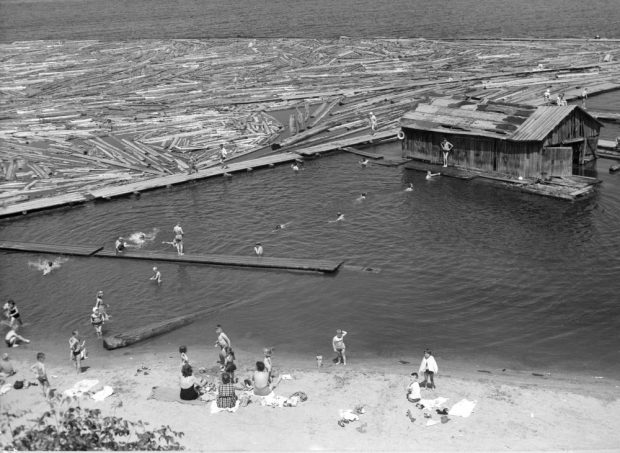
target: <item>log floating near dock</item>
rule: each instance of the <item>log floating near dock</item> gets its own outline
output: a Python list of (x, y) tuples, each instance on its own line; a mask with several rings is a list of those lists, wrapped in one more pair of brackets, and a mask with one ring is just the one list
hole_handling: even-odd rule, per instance
[(106, 250), (102, 247), (73, 245), (58, 245), (22, 242), (0, 241), (0, 250), (36, 253), (51, 253), (61, 255), (69, 255), (85, 257), (89, 256), (122, 259), (131, 259), (182, 263), (270, 269), (332, 273), (338, 271), (344, 260), (337, 260), (306, 259), (225, 255), (189, 254), (179, 255), (173, 252), (160, 252), (137, 250), (128, 248), (118, 255), (114, 251)]

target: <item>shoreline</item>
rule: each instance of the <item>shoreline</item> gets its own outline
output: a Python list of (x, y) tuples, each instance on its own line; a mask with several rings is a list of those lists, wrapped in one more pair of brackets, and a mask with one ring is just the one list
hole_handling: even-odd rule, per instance
[[(620, 434), (613, 427), (620, 414), (619, 381), (611, 379), (593, 380), (587, 377), (557, 375), (537, 377), (523, 371), (507, 370), (503, 374), (478, 372), (474, 367), (468, 369), (454, 368), (452, 362), (440, 360), (435, 390), (422, 390), (422, 398), (446, 397), (448, 408), (463, 398), (477, 402), (473, 412), (467, 419), (451, 415), (449, 423), (427, 426), (422, 412), (404, 398), (410, 372), (417, 369), (419, 362), (404, 365), (388, 360), (366, 363), (351, 361), (346, 367), (332, 364), (326, 356), (320, 370), (297, 359), (281, 356), (275, 350), (273, 367), (280, 373), (290, 374), (294, 380), (281, 381), (275, 393), (286, 397), (299, 390), (308, 394), (308, 401), (291, 408), (264, 407), (254, 402), (234, 413), (211, 414), (208, 405), (191, 405), (147, 399), (153, 386), (176, 387), (179, 364), (178, 353), (161, 354), (149, 353), (125, 355), (104, 360), (92, 357), (83, 364), (91, 368), (77, 376), (68, 359), (63, 363), (52, 360), (46, 363), (52, 387), (63, 392), (81, 379), (99, 379), (99, 384), (113, 386), (115, 393), (102, 402), (81, 398), (80, 405), (101, 408), (104, 415), (111, 414), (135, 421), (147, 421), (154, 427), (165, 424), (186, 434), (180, 441), (187, 449), (216, 451), (241, 449), (256, 451), (345, 450), (349, 451), (404, 450), (440, 451), (471, 450), (481, 451), (504, 450), (613, 449), (620, 441)], [(42, 411), (46, 406), (38, 386), (21, 390), (11, 390), (0, 398), (3, 407)], [(356, 407), (360, 403), (367, 408), (359, 420), (343, 427), (338, 426), (339, 410)], [(196, 369), (208, 362), (215, 366), (218, 351), (193, 350), (190, 346), (189, 355)], [(15, 360), (14, 365), (20, 369), (16, 377), (28, 376), (31, 361)], [(250, 373), (244, 360), (236, 373), (240, 381)], [(409, 409), (417, 420), (412, 423), (404, 414)], [(143, 364), (148, 368), (148, 375), (137, 372)], [(240, 357), (252, 356), (247, 351), (237, 350)], [(205, 373), (212, 378), (214, 369), (212, 365)]]

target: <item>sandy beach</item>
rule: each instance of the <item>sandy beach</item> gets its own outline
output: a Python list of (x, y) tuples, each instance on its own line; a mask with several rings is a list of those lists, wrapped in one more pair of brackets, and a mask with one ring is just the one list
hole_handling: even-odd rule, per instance
[[(440, 370), (436, 380), (437, 390), (422, 390), (422, 399), (448, 398), (442, 406), (449, 409), (463, 399), (476, 402), (470, 417), (449, 416), (448, 422), (443, 424), (433, 408), (430, 420), (405, 397), (410, 373), (418, 368), (419, 360), (351, 362), (347, 366), (335, 365), (327, 356), (321, 369), (312, 361), (274, 356), (274, 368), (280, 373), (289, 374), (293, 379), (281, 381), (275, 394), (287, 397), (300, 390), (309, 398), (295, 407), (267, 407), (254, 400), (234, 413), (224, 412), (211, 414), (210, 403), (194, 404), (148, 399), (153, 387), (178, 388), (179, 360), (175, 351), (134, 355), (129, 349), (123, 356), (112, 359), (102, 358), (96, 354), (83, 364), (89, 368), (78, 376), (69, 363), (54, 356), (46, 363), (52, 387), (61, 393), (83, 379), (95, 379), (100, 382), (91, 390), (96, 391), (109, 384), (115, 392), (101, 402), (96, 402), (87, 394), (80, 399), (83, 407), (99, 407), (104, 414), (115, 415), (134, 421), (143, 420), (155, 426), (164, 425), (185, 433), (181, 443), (186, 449), (216, 451), (313, 451), (435, 451), (614, 450), (620, 443), (620, 435), (616, 426), (620, 417), (619, 382), (608, 378), (551, 375), (506, 369), (481, 369), (474, 365), (470, 368), (438, 359)], [(1, 410), (30, 410), (32, 415), (41, 413), (48, 407), (38, 386), (20, 390), (10, 390), (0, 397)], [(18, 374), (6, 380), (13, 383), (16, 379), (35, 380), (29, 369), (37, 352), (30, 346), (8, 350)], [(217, 353), (213, 349), (190, 347), (190, 357), (196, 369), (204, 367), (207, 371), (196, 375), (215, 379)], [(250, 376), (254, 360), (262, 359), (258, 353), (238, 351), (238, 378)], [(353, 408), (363, 405), (366, 411), (356, 420), (339, 427), (340, 410)], [(405, 415), (411, 409), (414, 423)]]

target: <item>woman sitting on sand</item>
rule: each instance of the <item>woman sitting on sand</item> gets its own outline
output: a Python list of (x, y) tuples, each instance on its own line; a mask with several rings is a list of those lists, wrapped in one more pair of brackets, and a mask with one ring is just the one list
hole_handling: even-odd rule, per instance
[(266, 396), (270, 394), (276, 387), (279, 382), (279, 377), (275, 383), (270, 384), (270, 373), (266, 370), (264, 362), (258, 361), (256, 364), (256, 370), (253, 375), (252, 379), (252, 383), (254, 388), (253, 393), (258, 396)]
[(180, 398), (183, 400), (193, 400), (197, 399), (200, 395), (201, 389), (201, 383), (193, 374), (193, 370), (191, 366), (187, 363), (182, 366), (181, 370), (182, 374), (180, 381)]
[(234, 386), (232, 382), (230, 374), (224, 371), (221, 376), (222, 384), (218, 388), (218, 393), (216, 403), (218, 408), (231, 408), (235, 407), (237, 400), (237, 395), (236, 397)]

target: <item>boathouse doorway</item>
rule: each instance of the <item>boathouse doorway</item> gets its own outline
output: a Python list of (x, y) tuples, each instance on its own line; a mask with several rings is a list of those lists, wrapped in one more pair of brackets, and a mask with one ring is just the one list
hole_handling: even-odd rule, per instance
[(572, 175), (572, 158), (574, 155), (574, 150), (572, 147), (562, 146), (556, 147), (544, 147), (543, 149), (541, 163), (541, 175), (544, 179), (547, 176), (567, 176)]

